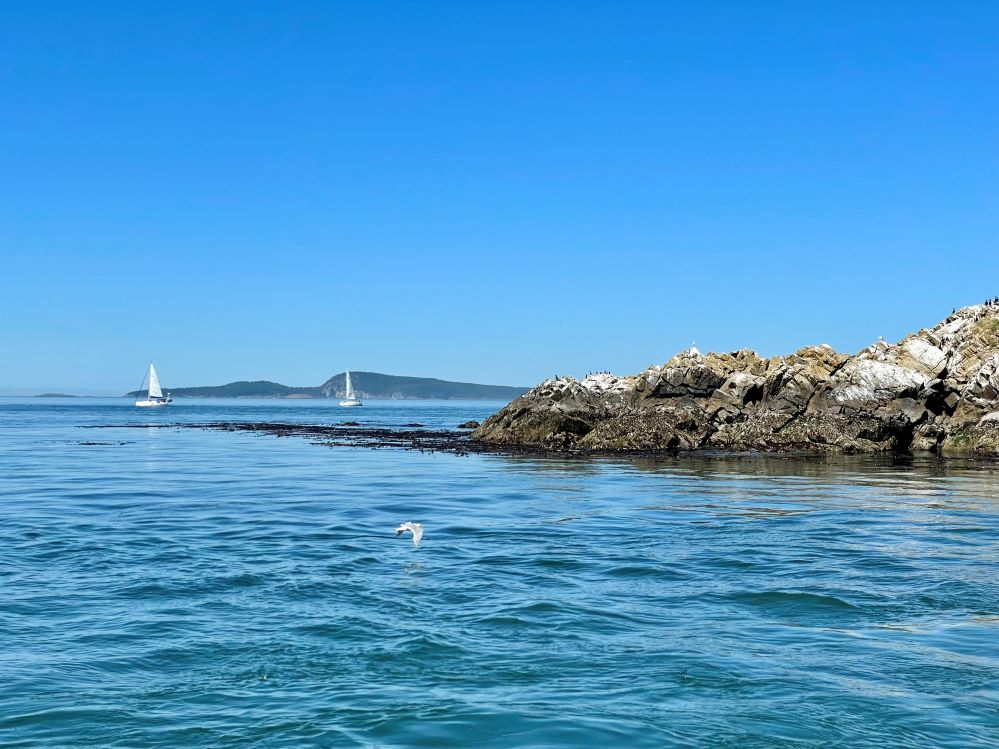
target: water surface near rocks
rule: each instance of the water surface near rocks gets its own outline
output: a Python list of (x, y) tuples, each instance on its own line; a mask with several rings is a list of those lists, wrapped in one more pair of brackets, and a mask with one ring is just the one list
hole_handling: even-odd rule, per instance
[[(300, 439), (193, 430), (89, 428), (107, 424), (230, 420), (447, 427), (491, 414), (498, 403), (373, 402), (353, 411), (316, 401), (179, 401), (165, 411), (141, 412), (122, 400), (2, 399), (0, 409), (0, 742), (4, 747), (500, 747), (837, 746), (990, 747), (999, 740), (999, 468), (996, 464), (874, 458), (680, 458), (664, 461), (568, 460), (319, 447)], [(428, 528), (419, 551), (391, 531), (402, 520), (418, 520)]]

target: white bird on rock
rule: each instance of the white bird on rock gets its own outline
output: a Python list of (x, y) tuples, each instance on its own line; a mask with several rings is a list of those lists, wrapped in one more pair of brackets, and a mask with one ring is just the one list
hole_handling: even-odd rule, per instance
[(412, 533), (414, 547), (418, 547), (422, 538), (423, 532), (423, 528), (422, 524), (410, 522), (407, 522), (400, 525), (395, 531), (397, 536), (398, 536), (407, 531)]

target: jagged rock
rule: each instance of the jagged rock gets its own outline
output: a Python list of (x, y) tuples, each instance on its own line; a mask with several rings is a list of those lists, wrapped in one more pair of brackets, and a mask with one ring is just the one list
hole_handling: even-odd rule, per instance
[(707, 363), (696, 349), (691, 349), (673, 357), (665, 364), (651, 390), (647, 396), (651, 398), (668, 398), (690, 396), (708, 396), (724, 382), (728, 373), (714, 361)]
[(480, 422), (474, 420), (470, 420), (458, 425), (458, 429), (475, 429), (481, 426)]
[[(922, 373), (931, 379), (939, 377), (946, 369), (947, 357), (944, 351), (939, 347), (940, 343), (933, 344), (933, 340), (940, 341), (934, 336), (923, 337), (917, 335), (908, 337), (899, 344), (898, 348), (889, 352), (886, 356), (887, 361), (908, 369)], [(922, 331), (923, 335), (929, 331)]]
[(760, 401), (763, 396), (765, 381), (764, 376), (751, 374), (743, 371), (737, 371), (731, 373), (719, 388), (715, 390), (711, 397), (726, 404), (737, 406), (743, 406)]
[(792, 355), (772, 360), (765, 379), (763, 407), (780, 412), (803, 413), (820, 385), (829, 380), (831, 376), (849, 360), (846, 356), (836, 353), (828, 344), (803, 348)]
[(961, 392), (961, 398), (971, 402), (975, 406), (979, 408), (986, 408), (999, 398), (999, 354), (995, 354), (983, 359), (977, 371), (968, 373), (968, 381)]
[(638, 377), (645, 382), (640, 391), (642, 397), (656, 399), (690, 397), (707, 397), (726, 385), (731, 375), (736, 374), (749, 376), (763, 374), (767, 363), (754, 352), (744, 350), (730, 354), (709, 354), (704, 356), (695, 348), (691, 348), (674, 356), (660, 368), (651, 368)]
[(927, 422), (920, 425), (914, 429), (910, 449), (914, 451), (935, 451), (939, 450), (940, 445), (946, 437), (946, 433), (940, 424)]
[(547, 380), (485, 421), (471, 437), (489, 443), (529, 445), (582, 451), (727, 449), (746, 450), (894, 451), (937, 450), (947, 453), (999, 454), (999, 303), (964, 307), (933, 328), (921, 330), (892, 345), (881, 340), (853, 356), (837, 353), (827, 345), (806, 347), (789, 356), (764, 359), (748, 349), (726, 354), (702, 353), (693, 347), (635, 376), (621, 377), (602, 372), (582, 379), (560, 377)]

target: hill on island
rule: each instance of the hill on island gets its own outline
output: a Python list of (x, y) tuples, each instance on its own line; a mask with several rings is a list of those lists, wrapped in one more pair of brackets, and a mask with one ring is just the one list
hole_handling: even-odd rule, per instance
[[(356, 394), (363, 399), (425, 399), (496, 400), (510, 401), (526, 392), (529, 388), (491, 385), (446, 381), (438, 379), (390, 375), (372, 372), (352, 371), (351, 376)], [(163, 387), (163, 392), (170, 392), (173, 397), (272, 398), (342, 398), (345, 394), (345, 373), (338, 373), (318, 387), (293, 387), (269, 381), (237, 381), (225, 385), (178, 388), (174, 389)], [(144, 391), (130, 391), (125, 397), (135, 397)]]
[[(214, 397), (237, 398), (242, 397), (275, 398), (300, 397), (308, 398), (321, 397), (318, 387), (292, 387), (269, 381), (238, 381), (217, 386), (202, 386), (171, 389), (163, 386), (164, 393), (169, 392), (174, 397)], [(125, 396), (132, 397), (145, 393), (145, 391), (131, 391)]]

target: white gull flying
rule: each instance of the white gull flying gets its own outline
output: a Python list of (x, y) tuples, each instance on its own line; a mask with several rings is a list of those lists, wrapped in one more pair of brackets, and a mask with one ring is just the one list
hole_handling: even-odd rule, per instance
[(422, 524), (410, 522), (405, 522), (395, 529), (396, 536), (398, 536), (405, 532), (412, 532), (414, 547), (418, 547), (423, 535), (423, 528)]

